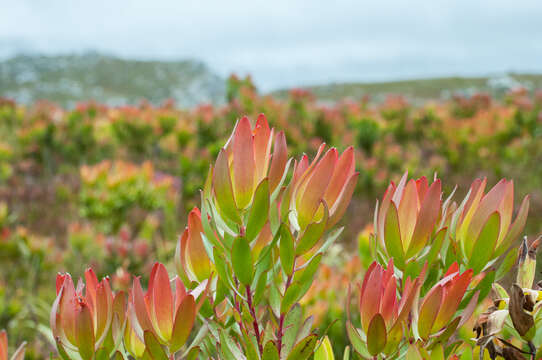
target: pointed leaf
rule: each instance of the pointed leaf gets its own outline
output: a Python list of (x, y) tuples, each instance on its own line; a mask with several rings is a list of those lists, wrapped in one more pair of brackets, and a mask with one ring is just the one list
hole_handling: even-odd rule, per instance
[(380, 314), (376, 314), (371, 320), (368, 328), (367, 337), (367, 346), (369, 353), (374, 356), (378, 355), (385, 347), (387, 340), (386, 326), (383, 318)]
[(290, 311), (286, 314), (284, 322), (284, 332), (281, 352), (288, 354), (293, 347), (297, 338), (298, 333), (299, 329), (303, 322), (302, 315), (302, 310), (300, 304), (295, 304)]
[(152, 359), (157, 360), (169, 360), (164, 350), (152, 332), (148, 331), (144, 331), (144, 340), (146, 348), (145, 352), (148, 352)]
[(254, 149), (254, 143), (251, 126), (247, 117), (243, 117), (238, 123), (234, 131), (233, 138), (233, 170), (232, 183), (234, 192), (234, 196), (238, 209), (245, 209), (251, 201), (255, 184), (255, 175), (256, 169)]
[(84, 360), (89, 360), (93, 358), (95, 349), (94, 347), (95, 343), (93, 323), (91, 312), (87, 303), (81, 302), (78, 306), (75, 321), (76, 319), (76, 335), (77, 345), (79, 353)]
[(227, 156), (223, 148), (218, 154), (214, 170), (213, 171), (213, 183), (214, 193), (220, 209), (228, 218), (237, 223), (240, 222), (239, 216), (237, 212), (237, 208), (235, 204), (229, 166)]
[(325, 202), (321, 202), (324, 210), (324, 214), (322, 218), (319, 222), (314, 222), (308, 225), (304, 232), (300, 237), (295, 250), (295, 254), (299, 256), (304, 254), (313, 248), (316, 243), (320, 240), (326, 228), (328, 220), (329, 213), (328, 208)]
[(310, 335), (300, 341), (293, 349), (289, 355), (288, 354), (287, 360), (305, 360), (309, 358), (313, 353), (317, 340), (317, 335)]
[(254, 200), (251, 206), (248, 219), (246, 230), (246, 237), (249, 243), (255, 239), (266, 223), (268, 218), (269, 210), (269, 191), (268, 180), (264, 179), (258, 186), (255, 191)]
[(411, 242), (406, 253), (407, 258), (413, 256), (423, 248), (427, 242), (439, 217), (441, 201), (441, 183), (439, 179), (432, 184), (424, 198), (418, 215)]
[(294, 245), (294, 239), (290, 231), (285, 224), (280, 229), (279, 253), (281, 264), (284, 272), (289, 276), (293, 273), (294, 262), (295, 258)]
[(434, 321), (435, 320), (442, 305), (443, 293), (443, 289), (441, 285), (436, 285), (426, 296), (421, 306), (418, 319), (418, 323), (417, 325), (419, 334), (422, 339), (427, 339), (431, 333)]
[(387, 214), (386, 215), (384, 229), (384, 242), (389, 256), (394, 259), (394, 261), (399, 268), (403, 269), (405, 260), (399, 224), (398, 212), (396, 208), (394, 203), (390, 203)]
[(245, 237), (239, 236), (234, 241), (231, 254), (231, 258), (233, 270), (235, 275), (243, 285), (250, 285), (252, 281), (253, 277), (253, 264), (251, 250), (249, 243)]
[(276, 346), (274, 342), (270, 340), (265, 344), (263, 352), (263, 360), (279, 360), (279, 354)]
[(334, 356), (332, 347), (328, 337), (327, 336), (321, 341), (320, 345), (316, 351), (314, 356), (314, 360), (334, 360), (335, 358)]
[(482, 229), (473, 247), (471, 256), (470, 257), (468, 267), (473, 269), (474, 273), (476, 274), (483, 270), (486, 265), (492, 258), (499, 234), (500, 224), (500, 214), (497, 212), (493, 212), (489, 217)]
[(186, 295), (178, 308), (176, 315), (170, 343), (170, 351), (173, 353), (177, 352), (185, 343), (193, 327), (196, 315), (196, 304), (193, 295)]

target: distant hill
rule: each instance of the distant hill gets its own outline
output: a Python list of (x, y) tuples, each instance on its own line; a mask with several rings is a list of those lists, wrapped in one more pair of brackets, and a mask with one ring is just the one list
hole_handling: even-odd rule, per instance
[[(447, 98), (454, 94), (461, 94), (468, 95), (478, 92), (486, 92), (498, 98), (511, 89), (521, 86), (531, 90), (542, 89), (542, 74), (512, 74), (514, 73), (488, 77), (453, 77), (396, 81), (368, 83), (338, 83), (316, 86), (302, 87), (313, 93), (318, 100), (332, 102), (346, 98), (359, 99), (367, 94), (376, 100), (382, 100), (389, 94), (401, 94), (414, 101), (424, 101), (432, 99)], [(273, 92), (277, 97), (287, 97), (288, 89)]]
[(20, 55), (0, 62), (0, 96), (13, 98), (19, 102), (30, 103), (40, 99), (48, 99), (65, 106), (72, 106), (77, 102), (91, 99), (111, 105), (137, 104), (141, 99), (147, 99), (153, 103), (158, 104), (171, 97), (181, 106), (191, 106), (205, 102), (217, 104), (223, 102), (225, 97), (225, 81), (215, 74), (203, 63), (190, 60), (169, 62), (161, 61), (143, 61), (129, 60), (92, 53), (79, 55), (48, 56)]
[[(221, 104), (225, 101), (226, 87), (226, 80), (218, 76), (203, 63), (195, 60), (173, 61), (143, 61), (126, 59), (95, 53), (76, 55), (48, 56), (38, 55), (19, 55), (0, 62), (0, 97), (8, 97), (22, 103), (31, 103), (41, 99), (47, 99), (69, 107), (80, 101), (94, 100), (111, 105), (136, 104), (144, 99), (158, 105), (167, 99), (173, 98), (178, 105), (188, 107), (203, 103)], [(345, 98), (360, 99), (367, 94), (377, 101), (381, 101), (389, 94), (401, 94), (415, 102), (421, 102), (432, 99), (447, 98), (456, 93), (467, 95), (482, 91), (498, 97), (510, 89), (519, 86), (531, 89), (542, 89), (542, 74), (505, 74), (491, 77), (452, 77), (369, 83), (333, 83), (324, 85), (303, 87), (312, 92), (320, 102), (334, 102)], [(286, 98), (289, 88), (270, 93), (280, 98)]]

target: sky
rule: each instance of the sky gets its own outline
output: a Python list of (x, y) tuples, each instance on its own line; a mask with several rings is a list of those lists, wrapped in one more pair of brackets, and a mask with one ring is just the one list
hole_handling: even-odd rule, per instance
[(202, 61), (222, 77), (234, 72), (241, 75), (250, 74), (262, 90), (336, 82), (376, 81), (456, 75), (469, 76), (498, 74), (510, 71), (523, 72), (542, 72), (542, 0), (409, 0), (380, 0), (376, 1), (330, 0), (217, 1), (213, 0), (0, 0), (0, 57), (7, 57), (23, 52), (51, 54), (83, 53), (91, 50), (128, 58), (143, 59), (176, 60), (190, 58)]

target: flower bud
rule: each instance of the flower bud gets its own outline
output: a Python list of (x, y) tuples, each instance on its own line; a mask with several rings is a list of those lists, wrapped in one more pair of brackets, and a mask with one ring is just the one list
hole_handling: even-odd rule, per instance
[(487, 181), (486, 179), (478, 179), (472, 184), (468, 194), (454, 215), (456, 225), (452, 232), (454, 234), (465, 263), (477, 273), (483, 271), (487, 264), (491, 264), (493, 260), (503, 254), (513, 246), (523, 230), (525, 224), (529, 206), (529, 196), (524, 198), (514, 222), (512, 222), (514, 207), (514, 186), (512, 181), (502, 180), (493, 187), (485, 196), (484, 191)]

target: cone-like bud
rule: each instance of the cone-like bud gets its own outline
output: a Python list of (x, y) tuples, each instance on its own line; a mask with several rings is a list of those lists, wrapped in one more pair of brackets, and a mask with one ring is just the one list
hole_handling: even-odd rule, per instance
[(441, 183), (438, 178), (430, 185), (425, 177), (416, 180), (412, 179), (407, 181), (407, 173), (405, 173), (396, 187), (394, 183), (390, 184), (377, 210), (377, 215), (375, 219), (375, 229), (378, 240), (382, 247), (386, 249), (387, 256), (394, 258), (399, 268), (403, 268), (405, 263), (409, 259), (417, 256), (430, 242), (431, 236), (440, 230), (438, 221), (442, 214), (442, 200)]
[[(109, 279), (105, 278), (100, 283), (92, 269), (88, 269), (85, 273), (85, 283), (80, 279), (76, 289), (70, 274), (58, 274), (57, 279), (57, 297), (52, 307), (50, 320), (51, 328), (57, 344), (58, 351), (72, 356), (76, 354), (85, 360), (93, 358), (95, 352), (103, 346), (106, 338), (110, 332), (113, 318), (113, 311), (114, 297), (110, 287)], [(117, 319), (115, 333), (120, 334), (122, 325)], [(115, 348), (118, 343), (111, 345)], [(111, 348), (106, 351), (115, 351)], [(117, 341), (121, 341), (117, 335)]]
[[(264, 115), (260, 115), (253, 130), (247, 116), (240, 119), (236, 125), (233, 133), (227, 144), (219, 153), (213, 171), (212, 181), (213, 195), (221, 216), (239, 224), (241, 217), (240, 212), (248, 207), (252, 202), (257, 188), (265, 178), (269, 178), (269, 189), (271, 193), (279, 183), (283, 176), (287, 161), (286, 139), (283, 132), (278, 133), (276, 137), (273, 136), (274, 130), (270, 128)], [(273, 138), (275, 138), (272, 160), (271, 153)]]
[(327, 216), (325, 228), (330, 228), (338, 222), (344, 214), (354, 192), (359, 174), (355, 169), (354, 149), (350, 146), (339, 156), (337, 149), (331, 148), (324, 154), (325, 143), (319, 149), (317, 154), (310, 164), (306, 155), (295, 164), (293, 178), (289, 188), (282, 200), (289, 205), (289, 210), (293, 213), (293, 218), (301, 230), (306, 229), (308, 225), (319, 222)]
[(202, 237), (203, 229), (201, 218), (201, 214), (198, 208), (194, 208), (188, 215), (188, 224), (183, 233), (179, 239), (176, 250), (175, 261), (177, 272), (182, 278), (192, 282), (196, 282), (200, 283), (209, 278), (213, 270), (212, 264), (206, 252)]
[(420, 278), (413, 281), (409, 278), (406, 279), (400, 300), (397, 295), (398, 290), (397, 285), (397, 280), (394, 274), (394, 265), (391, 259), (386, 269), (376, 262), (370, 266), (364, 278), (359, 295), (359, 309), (361, 317), (362, 330), (366, 334), (368, 351), (374, 356), (387, 349), (391, 349), (396, 346), (401, 337), (403, 329), (403, 323), (407, 318), (410, 312), (418, 290), (421, 283)]
[(487, 179), (478, 179), (472, 184), (468, 194), (454, 216), (456, 226), (453, 230), (464, 260), (468, 267), (473, 269), (475, 274), (480, 272), (495, 259), (503, 254), (513, 246), (523, 230), (526, 221), (529, 205), (529, 196), (524, 198), (516, 217), (513, 222), (514, 202), (514, 189), (513, 182), (503, 179), (492, 188), (488, 193), (484, 195)]
[[(460, 304), (471, 281), (474, 272), (470, 269), (460, 274), (458, 264), (454, 263), (448, 270), (442, 279), (429, 290), (421, 303), (418, 313), (417, 326), (419, 334), (422, 339), (427, 340), (432, 334), (437, 334), (448, 326), (456, 313)], [(472, 313), (471, 309), (462, 311), (462, 320), (468, 320)], [(476, 304), (475, 300), (472, 307)], [(459, 325), (455, 324), (456, 328)]]
[(139, 278), (134, 278), (128, 309), (128, 313), (131, 330), (126, 330), (129, 336), (130, 348), (134, 356), (138, 355), (141, 342), (149, 348), (148, 340), (153, 339), (164, 345), (168, 346), (170, 353), (175, 353), (184, 345), (193, 327), (200, 304), (196, 304), (196, 299), (204, 292), (207, 281), (203, 283), (191, 292), (187, 291), (179, 277), (175, 277), (171, 282), (175, 284), (172, 290), (168, 273), (163, 264), (157, 263), (152, 268), (148, 289), (144, 294)]

